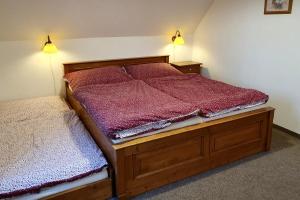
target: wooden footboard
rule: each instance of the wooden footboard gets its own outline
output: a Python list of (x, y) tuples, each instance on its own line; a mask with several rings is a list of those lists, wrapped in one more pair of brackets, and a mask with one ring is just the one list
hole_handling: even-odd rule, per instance
[(274, 109), (270, 107), (260, 109), (205, 123), (200, 124), (169, 131), (154, 135), (136, 139), (125, 143), (114, 145), (110, 141), (95, 124), (89, 115), (76, 99), (73, 97), (71, 92), (67, 90), (68, 101), (77, 112), (89, 130), (98, 145), (102, 149), (113, 166), (115, 170), (115, 184), (116, 194), (119, 198), (124, 199), (173, 182), (243, 158), (257, 153), (270, 150)]

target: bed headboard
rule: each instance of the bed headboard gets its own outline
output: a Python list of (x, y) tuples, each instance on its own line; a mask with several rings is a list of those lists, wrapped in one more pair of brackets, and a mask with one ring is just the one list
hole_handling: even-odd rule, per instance
[(107, 66), (112, 65), (132, 65), (139, 64), (156, 63), (160, 62), (161, 63), (169, 63), (169, 55), (164, 55), (166, 56), (158, 56), (146, 57), (130, 58), (118, 59), (108, 60), (92, 61), (73, 63), (68, 63), (64, 64), (64, 74), (66, 74), (72, 72), (83, 70), (94, 68), (98, 68)]

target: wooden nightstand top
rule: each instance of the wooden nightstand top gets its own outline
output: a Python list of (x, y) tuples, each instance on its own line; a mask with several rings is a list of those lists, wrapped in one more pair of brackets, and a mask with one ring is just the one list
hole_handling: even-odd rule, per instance
[(201, 67), (202, 63), (191, 61), (183, 61), (181, 62), (172, 62), (169, 64), (175, 65), (179, 67), (182, 67), (194, 65), (200, 65)]
[(202, 63), (191, 61), (186, 61), (182, 62), (177, 62), (169, 63), (178, 70), (182, 72), (183, 73), (187, 74), (188, 73), (196, 73), (201, 74), (201, 67)]

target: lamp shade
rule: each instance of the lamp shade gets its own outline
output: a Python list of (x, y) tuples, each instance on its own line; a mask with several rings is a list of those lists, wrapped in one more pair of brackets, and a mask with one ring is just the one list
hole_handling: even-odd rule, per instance
[(175, 38), (177, 39), (174, 40), (174, 45), (183, 45), (185, 43), (183, 37), (179, 36)]
[(48, 41), (44, 44), (43, 51), (43, 52), (53, 54), (51, 53), (56, 53), (58, 51), (57, 48), (52, 42), (50, 38), (50, 36), (48, 36)]
[(48, 53), (56, 53), (58, 51), (55, 45), (53, 44), (46, 44), (43, 49), (43, 52)]
[(184, 44), (184, 40), (179, 31), (178, 29), (175, 34), (172, 38), (173, 44), (176, 45), (183, 45)]

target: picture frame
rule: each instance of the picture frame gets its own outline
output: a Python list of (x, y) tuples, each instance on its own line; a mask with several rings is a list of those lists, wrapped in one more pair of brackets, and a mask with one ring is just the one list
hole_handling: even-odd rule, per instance
[(291, 14), (292, 10), (293, 0), (265, 0), (265, 3), (264, 14)]

